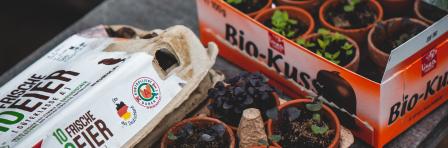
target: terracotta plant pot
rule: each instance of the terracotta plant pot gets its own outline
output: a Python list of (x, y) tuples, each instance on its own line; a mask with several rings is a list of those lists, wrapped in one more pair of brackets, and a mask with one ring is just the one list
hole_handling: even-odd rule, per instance
[[(381, 32), (377, 31), (377, 25), (370, 30), (370, 31), (368, 35), (368, 48), (370, 57), (379, 68), (381, 70), (383, 70), (386, 66), (387, 62), (389, 58), (389, 53), (387, 53), (382, 50), (378, 47), (375, 45), (383, 44), (380, 39), (384, 39), (385, 33), (386, 32)], [(389, 34), (394, 34), (398, 33), (398, 30), (402, 27), (400, 22), (404, 18), (393, 18), (382, 22), (380, 22), (386, 26), (390, 26), (385, 24), (391, 24), (389, 29), (388, 27)], [(429, 26), (424, 22), (417, 19), (410, 18), (410, 21), (416, 25), (419, 25), (427, 27)]]
[[(322, 112), (321, 116), (325, 116), (326, 118), (330, 119), (329, 123), (330, 129), (334, 129), (335, 131), (335, 136), (332, 141), (330, 145), (327, 147), (331, 148), (335, 148), (339, 147), (340, 137), (341, 128), (339, 127), (341, 126), (338, 118), (334, 112), (327, 106), (323, 104), (322, 108), (321, 112)], [(279, 112), (286, 108), (290, 107), (294, 107), (305, 108), (304, 104), (308, 103), (312, 103), (312, 100), (308, 99), (295, 99), (287, 102), (278, 107)], [(273, 135), (273, 131), (276, 126), (274, 122), (270, 119), (267, 126), (268, 134), (269, 137)], [(278, 144), (280, 143), (273, 142), (273, 145), (277, 147), (281, 147), (282, 146)]]
[(422, 20), (427, 23), (429, 24), (433, 24), (434, 23), (433, 21), (428, 19), (429, 18), (424, 17), (422, 13), (420, 12), (421, 0), (415, 0), (414, 5), (414, 12), (418, 19)]
[(423, 4), (422, 0), (415, 0), (414, 5), (414, 12), (417, 18), (431, 25), (432, 24), (439, 19), (433, 18), (432, 20), (431, 17), (425, 16), (424, 11), (429, 11), (429, 13), (437, 14), (441, 15), (440, 18), (443, 18), (446, 14), (447, 16), (447, 12), (446, 12), (443, 14), (438, 14), (441, 13), (440, 10), (433, 10), (436, 9), (440, 9), (435, 7), (433, 8), (432, 8), (427, 4), (430, 8), (426, 8), (426, 10), (422, 10), (422, 7), (426, 6)]
[[(275, 104), (276, 102), (275, 106), (279, 106), (280, 104), (280, 99), (277, 93), (273, 92), (272, 94), (275, 100)], [(238, 128), (239, 127), (236, 127), (228, 124), (226, 125), (232, 129), (232, 130), (236, 132)], [(214, 114), (212, 110), (209, 110), (211, 118), (212, 117), (217, 118)], [(212, 99), (209, 99), (207, 105), (207, 106), (212, 103)], [(265, 121), (265, 124), (267, 124), (267, 121)]]
[(377, 22), (381, 21), (383, 17), (383, 9), (381, 5), (375, 0), (369, 0), (368, 6), (376, 10), (377, 16), (376, 21), (366, 27), (353, 29), (346, 29), (337, 27), (328, 22), (325, 18), (325, 14), (327, 13), (327, 9), (331, 6), (334, 6), (343, 1), (339, 0), (326, 0), (322, 5), (319, 10), (319, 19), (323, 26), (333, 31), (341, 33), (346, 35), (353, 39), (360, 44), (364, 43), (366, 40), (368, 32), (374, 25)]
[(192, 123), (192, 124), (197, 126), (202, 127), (212, 124), (223, 124), (226, 130), (225, 137), (226, 135), (229, 139), (229, 148), (235, 148), (236, 142), (235, 137), (233, 132), (226, 124), (221, 121), (217, 119), (206, 117), (192, 117), (194, 118), (189, 118), (181, 121), (177, 123), (168, 130), (164, 135), (162, 139), (161, 146), (161, 148), (167, 148), (168, 145), (172, 143), (172, 141), (168, 139), (168, 133), (170, 132), (176, 134), (177, 131), (186, 124), (188, 123)]
[(381, 3), (384, 10), (386, 16), (396, 17), (401, 16), (408, 14), (408, 11), (411, 10), (412, 6), (413, 5), (412, 0), (379, 0), (380, 4)]
[(258, 14), (255, 18), (258, 22), (262, 23), (267, 20), (270, 19), (276, 10), (286, 11), (289, 15), (289, 17), (303, 22), (304, 23), (308, 25), (308, 28), (306, 32), (299, 36), (299, 37), (303, 37), (313, 32), (315, 25), (315, 23), (311, 15), (305, 10), (300, 8), (289, 6), (281, 6), (271, 9), (267, 9)]
[[(261, 12), (266, 9), (270, 9), (272, 5), (273, 0), (267, 0), (267, 4), (262, 7), (262, 8), (257, 10), (253, 12), (247, 13), (247, 15), (253, 18)], [(228, 4), (231, 6), (233, 5)], [(245, 12), (240, 11), (243, 13)], [(237, 9), (236, 7), (235, 9)]]
[[(358, 45), (354, 40), (349, 37), (346, 36), (346, 40), (352, 44), (355, 49), (355, 55), (353, 59), (349, 63), (345, 65), (340, 65), (343, 67), (352, 71), (356, 72), (358, 70), (360, 59), (360, 49)], [(309, 40), (317, 38), (320, 35), (316, 33), (305, 37), (304, 39), (307, 40)]]
[(283, 5), (299, 7), (305, 9), (310, 12), (314, 11), (318, 6), (320, 2), (320, 0), (300, 0), (302, 1), (294, 0), (277, 0), (277, 1), (279, 5)]

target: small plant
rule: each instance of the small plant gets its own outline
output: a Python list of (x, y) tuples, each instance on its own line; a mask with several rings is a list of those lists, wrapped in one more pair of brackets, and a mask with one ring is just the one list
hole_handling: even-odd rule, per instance
[[(262, 9), (264, 6), (272, 4), (267, 1), (269, 0), (223, 0), (227, 3), (231, 5), (241, 11), (247, 14), (253, 13), (256, 12)], [(255, 14), (251, 14), (253, 15)], [(255, 16), (251, 16), (253, 17)]]
[(237, 5), (242, 3), (244, 1), (242, 0), (225, 0), (227, 3), (232, 4), (233, 4)]
[(380, 7), (375, 6), (371, 0), (337, 0), (335, 1), (331, 1), (332, 4), (322, 9), (326, 9), (323, 14), (325, 19), (329, 24), (325, 23), (324, 24), (327, 28), (330, 24), (337, 28), (344, 30), (349, 29), (355, 29), (369, 27), (373, 23), (377, 21), (378, 17), (377, 17), (380, 9)]
[(301, 108), (292, 106), (285, 108), (280, 111), (276, 111), (274, 108), (269, 111), (269, 116), (277, 126), (273, 128), (275, 128), (272, 136), (279, 136), (275, 139), (284, 147), (322, 147), (326, 147), (330, 144), (332, 139), (334, 136), (334, 129), (330, 129), (326, 121), (321, 117), (322, 101), (318, 101), (315, 98), (315, 102), (305, 104), (305, 106)]
[(314, 43), (309, 41), (302, 38), (298, 38), (296, 42), (300, 45), (301, 45), (307, 48), (315, 47), (317, 45)]
[(225, 136), (226, 130), (224, 126), (225, 125), (220, 124), (210, 125), (204, 127), (200, 127), (196, 126), (191, 123), (187, 123), (178, 130), (175, 134), (171, 132), (168, 133), (168, 139), (173, 142), (167, 147), (174, 147), (172, 148), (179, 147), (183, 147), (187, 146), (192, 147), (214, 147), (223, 145), (228, 144), (228, 142)]
[[(345, 36), (339, 33), (333, 33), (328, 30), (321, 28), (318, 31), (318, 35), (317, 39), (314, 40), (310, 39), (311, 40), (301, 39), (301, 38), (296, 41), (298, 44), (303, 46), (311, 50), (317, 54), (318, 55), (325, 58), (330, 61), (337, 64), (342, 65), (349, 62), (350, 61), (345, 58), (349, 59), (354, 57), (354, 49), (353, 45), (349, 42), (348, 41)], [(346, 60), (343, 64), (341, 60)], [(317, 44), (318, 46), (315, 45)]]
[(267, 80), (264, 76), (259, 73), (241, 73), (240, 75), (236, 76), (225, 81), (225, 83), (219, 81), (215, 86), (215, 87), (209, 90), (208, 98), (212, 99), (211, 100), (211, 104), (207, 106), (211, 111), (213, 115), (228, 124), (234, 126), (238, 125), (244, 109), (250, 108), (255, 108), (259, 109), (263, 112), (271, 108), (276, 106), (275, 98), (272, 94), (274, 90), (267, 84)]
[(288, 12), (284, 11), (276, 10), (272, 16), (271, 18), (271, 22), (273, 26), (271, 29), (272, 29), (276, 32), (288, 38), (292, 38), (293, 37), (298, 33), (295, 27), (294, 27), (298, 22), (297, 20), (291, 19), (289, 17)]
[(358, 4), (362, 1), (358, 0), (348, 0), (348, 3), (346, 5), (345, 4), (343, 8), (345, 12), (353, 12), (355, 9), (357, 4)]
[[(313, 134), (320, 135), (325, 134), (329, 129), (328, 125), (326, 123), (322, 122), (320, 114), (318, 113), (316, 113), (322, 109), (322, 101), (317, 101), (315, 102), (310, 104), (306, 104), (306, 109), (312, 112), (313, 112), (312, 117), (313, 124), (312, 124), (310, 128), (313, 133)], [(317, 100), (316, 98), (315, 100)]]

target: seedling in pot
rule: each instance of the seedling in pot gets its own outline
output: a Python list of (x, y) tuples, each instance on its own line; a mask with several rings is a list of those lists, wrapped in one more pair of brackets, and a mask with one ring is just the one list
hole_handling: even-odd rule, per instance
[(362, 1), (358, 0), (349, 0), (347, 4), (343, 7), (345, 12), (353, 12), (355, 9), (357, 4), (358, 4)]
[(304, 107), (289, 106), (285, 108), (278, 112), (278, 117), (272, 118), (272, 123), (276, 125), (273, 130), (273, 135), (271, 136), (279, 135), (278, 143), (283, 147), (328, 147), (334, 138), (335, 136), (335, 130), (330, 128), (329, 124), (328, 126), (329, 119), (322, 117), (322, 102), (320, 101), (304, 104)]
[[(213, 116), (218, 118), (228, 124), (232, 126), (236, 126), (239, 124), (242, 114), (243, 110), (250, 108), (256, 108), (260, 110), (263, 116), (265, 111), (276, 106), (277, 102), (274, 94), (274, 90), (267, 84), (267, 80), (262, 74), (258, 73), (242, 73), (238, 75), (227, 80), (223, 82), (218, 82), (213, 89), (209, 89), (208, 96), (210, 100), (210, 104), (208, 106)], [(265, 115), (263, 119), (267, 120)]]
[(166, 146), (169, 148), (177, 148), (200, 147), (212, 147), (214, 148), (225, 147), (225, 145), (229, 145), (228, 139), (225, 134), (226, 132), (224, 125), (218, 124), (212, 125), (212, 124), (202, 127), (197, 126), (191, 123), (188, 123), (178, 129), (176, 133), (170, 132), (167, 134), (167, 138), (172, 142)]
[(226, 0), (227, 3), (235, 5), (241, 4), (243, 1), (244, 0)]
[(294, 31), (292, 27), (292, 26), (297, 24), (298, 23), (296, 20), (290, 19), (287, 12), (285, 11), (276, 10), (273, 15), (271, 19), (272, 19), (271, 23), (272, 23), (273, 27), (272, 29), (277, 32), (286, 37), (289, 38), (293, 37), (296, 33), (295, 29)]
[[(272, 1), (266, 0), (225, 0), (225, 2), (226, 2), (239, 10), (247, 14), (255, 13), (255, 12), (259, 11), (265, 7), (267, 6), (265, 5), (270, 5), (270, 2)], [(253, 17), (256, 14), (252, 14)]]
[(270, 19), (269, 19), (262, 23), (274, 31), (290, 39), (294, 39), (305, 33), (308, 28), (308, 26), (304, 23), (302, 21), (291, 18), (287, 11), (275, 10), (273, 14)]
[(324, 16), (326, 20), (334, 26), (339, 28), (346, 29), (354, 29), (366, 27), (376, 21), (377, 13), (372, 7), (369, 7), (369, 0), (341, 0), (343, 1), (338, 1), (336, 5), (331, 5), (326, 8)]
[(349, 42), (345, 36), (339, 33), (334, 33), (322, 28), (318, 30), (318, 34), (313, 38), (304, 39), (300, 37), (296, 42), (301, 45), (314, 52), (318, 55), (325, 58), (330, 61), (336, 64), (343, 66), (349, 63), (354, 58), (355, 54), (355, 49), (353, 44)]

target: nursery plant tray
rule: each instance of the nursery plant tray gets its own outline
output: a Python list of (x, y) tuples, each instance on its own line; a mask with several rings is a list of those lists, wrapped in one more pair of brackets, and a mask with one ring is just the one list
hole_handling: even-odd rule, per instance
[[(272, 85), (280, 89), (286, 94), (293, 97), (308, 95), (313, 96), (319, 94), (323, 95), (328, 104), (333, 107), (343, 125), (349, 128), (356, 137), (375, 147), (382, 147), (446, 101), (448, 98), (445, 94), (448, 90), (446, 78), (448, 78), (447, 64), (448, 58), (448, 15), (442, 18), (423, 31), (392, 51), (388, 60), (384, 73), (376, 73), (380, 77), (375, 81), (363, 72), (368, 71), (375, 72), (372, 64), (360, 65), (360, 73), (354, 72), (338, 65), (310, 51), (278, 33), (273, 31), (261, 23), (221, 0), (196, 0), (197, 4), (201, 39), (205, 43), (211, 41), (216, 42), (220, 49), (220, 55), (234, 64), (248, 71), (259, 71), (269, 77)], [(369, 57), (365, 56), (361, 58), (368, 62)], [(361, 49), (361, 54), (367, 52), (367, 49)]]

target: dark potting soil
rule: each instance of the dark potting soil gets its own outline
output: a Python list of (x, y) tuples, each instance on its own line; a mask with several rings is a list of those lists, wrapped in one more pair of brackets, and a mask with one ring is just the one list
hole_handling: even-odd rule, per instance
[(280, 145), (285, 148), (296, 148), (300, 147), (307, 148), (324, 148), (329, 146), (335, 136), (335, 132), (334, 129), (329, 129), (329, 131), (324, 134), (318, 135), (314, 134), (311, 129), (311, 125), (315, 124), (316, 125), (321, 126), (329, 120), (321, 116), (322, 120), (321, 125), (314, 120), (312, 120), (312, 112), (305, 110), (301, 110), (301, 114), (299, 118), (291, 122), (287, 121), (279, 121), (283, 123), (277, 124), (278, 125), (282, 125), (273, 131), (275, 132), (273, 133), (281, 135), (281, 139), (279, 142)]
[[(326, 51), (331, 52), (329, 53), (333, 54), (338, 51), (344, 51), (341, 47), (347, 42), (349, 41), (345, 40), (340, 40), (338, 41), (332, 41), (328, 46)], [(339, 61), (340, 59), (340, 63), (338, 65), (344, 66), (351, 62), (356, 54), (357, 51), (356, 51), (354, 46), (350, 48), (353, 52), (350, 56), (341, 53), (338, 58)], [(316, 46), (307, 48), (309, 50), (315, 53), (316, 53), (319, 48), (317, 38), (315, 39), (310, 39), (310, 42), (315, 43)], [(319, 35), (319, 39), (323, 40), (324, 39), (320, 36)]]
[[(309, 26), (310, 25), (306, 24), (298, 19), (293, 18), (293, 20), (296, 20), (297, 22), (297, 24), (288, 25), (287, 28), (288, 30), (292, 30), (296, 32), (292, 37), (289, 37), (289, 39), (295, 39), (302, 35), (303, 34), (308, 30)], [(263, 23), (265, 26), (272, 29), (273, 27), (272, 23), (272, 19), (267, 19), (269, 20), (265, 20)]]
[(238, 4), (229, 4), (241, 11), (247, 14), (250, 13), (254, 12), (263, 8), (268, 2), (268, 0), (243, 0), (242, 3)]
[[(177, 139), (173, 141), (173, 143), (167, 145), (168, 148), (202, 148), (200, 147), (209, 148), (228, 148), (230, 143), (229, 139), (226, 135), (225, 133), (223, 137), (219, 136), (210, 134), (210, 133), (214, 133), (213, 128), (212, 130), (212, 125), (208, 125), (208, 126), (200, 128), (199, 127), (191, 126), (192, 130), (192, 135), (185, 137), (180, 137)], [(209, 141), (209, 142), (201, 140), (204, 133), (212, 135), (213, 136), (213, 140)]]
[(435, 22), (442, 18), (443, 17), (448, 14), (448, 12), (435, 6), (434, 6), (423, 1), (422, 0), (420, 7), (420, 11), (424, 17)]
[[(384, 52), (389, 54), (392, 50), (396, 48), (424, 30), (427, 27), (412, 22), (408, 19), (403, 19), (403, 21), (401, 21), (401, 25), (396, 32), (389, 32), (387, 25), (381, 25), (377, 27), (377, 31), (385, 31), (386, 35), (381, 37), (378, 37), (379, 41), (374, 45)], [(376, 33), (374, 34), (378, 34), (380, 33)]]
[(367, 26), (375, 22), (376, 21), (377, 13), (375, 10), (369, 7), (368, 6), (369, 1), (365, 0), (363, 0), (358, 4), (356, 6), (353, 12), (345, 12), (344, 9), (344, 5), (348, 4), (347, 0), (343, 0), (345, 1), (339, 3), (335, 6), (329, 6), (326, 11), (324, 15), (325, 15), (325, 19), (331, 24), (339, 28), (347, 29), (351, 29), (362, 28)]

